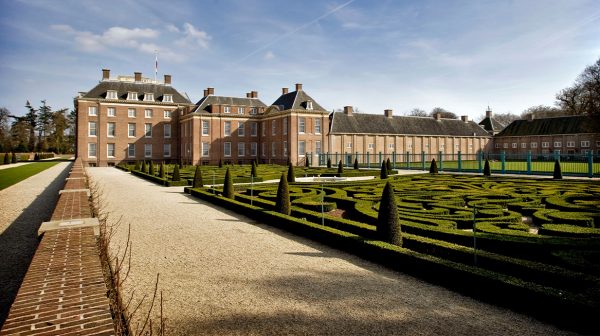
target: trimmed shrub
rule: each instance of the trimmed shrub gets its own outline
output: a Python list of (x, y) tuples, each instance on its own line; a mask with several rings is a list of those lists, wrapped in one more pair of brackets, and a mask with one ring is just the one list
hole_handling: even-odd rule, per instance
[(11, 163), (17, 163), (17, 157), (15, 153), (13, 151), (12, 154)]
[(332, 167), (331, 160), (329, 157), (327, 160), (327, 168), (331, 168)]
[(179, 166), (177, 165), (175, 165), (174, 168), (171, 181), (180, 181), (180, 175)]
[(221, 159), (219, 159), (218, 166), (220, 168), (224, 167), (223, 166), (223, 160)]
[(3, 164), (9, 164), (10, 162), (10, 160), (9, 153), (5, 153), (4, 156)]
[(337, 173), (341, 176), (342, 173), (343, 175), (343, 169), (342, 160), (340, 160), (338, 164), (338, 166)]
[(305, 167), (308, 167), (306, 168), (310, 167), (310, 163), (309, 158), (307, 155), (305, 158)]
[[(195, 171), (193, 181), (193, 188), (198, 188), (203, 187), (203, 179), (202, 175), (201, 168), (198, 164), (195, 169)], [(254, 164), (253, 167), (255, 167)]]
[(390, 160), (389, 157), (386, 161), (386, 168), (388, 172), (388, 174), (392, 172), (393, 168), (392, 170), (392, 165)]
[(380, 176), (381, 179), (387, 179), (388, 177), (388, 171), (386, 165), (385, 167), (385, 163), (382, 163), (381, 167)]
[(141, 172), (146, 173), (147, 173), (147, 165), (145, 159), (143, 162), (142, 160), (141, 171)]
[(398, 211), (395, 199), (393, 188), (390, 182), (387, 182), (381, 198), (377, 223), (377, 233), (380, 240), (396, 245), (402, 246), (401, 230), (398, 215)]
[(139, 161), (136, 161), (134, 168), (135, 171), (140, 171), (141, 168), (140, 163)]
[(432, 174), (438, 174), (438, 169), (437, 164), (435, 160), (436, 159), (432, 159), (430, 166), (429, 173)]
[(160, 164), (159, 171), (159, 175), (161, 178), (165, 178), (165, 171), (164, 162), (163, 160)]
[(557, 160), (555, 160), (554, 166), (553, 179), (562, 179), (562, 174), (560, 162)]
[(287, 178), (287, 182), (292, 183), (296, 182), (295, 181), (294, 167), (293, 166), (289, 160), (288, 162), (288, 169)]
[(251, 176), (253, 177), (257, 177), (257, 166), (256, 161), (252, 161), (251, 172)]
[(490, 160), (486, 159), (485, 162), (484, 166), (483, 175), (484, 176), (488, 177), (491, 176), (491, 171), (489, 161)]
[(149, 161), (148, 170), (148, 174), (151, 175), (155, 175), (155, 171), (153, 162), (151, 161)]
[(278, 187), (275, 208), (276, 206), (276, 211), (286, 215), (291, 215), (291, 206), (288, 183), (286, 177), (285, 179), (285, 174), (282, 173)]
[(359, 169), (359, 166), (357, 158), (355, 158), (354, 165), (354, 169), (357, 170)]
[(234, 189), (233, 183), (230, 171), (228, 166), (226, 172), (223, 187), (223, 196), (227, 198), (233, 199), (235, 198)]

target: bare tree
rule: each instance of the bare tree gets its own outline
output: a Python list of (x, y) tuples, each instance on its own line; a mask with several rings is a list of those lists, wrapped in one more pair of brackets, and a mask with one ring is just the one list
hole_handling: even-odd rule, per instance
[(493, 118), (497, 121), (501, 123), (506, 126), (513, 122), (515, 120), (521, 119), (520, 118), (520, 116), (512, 113), (510, 112), (506, 112), (508, 113), (497, 113), (493, 115)]
[(538, 106), (533, 106), (525, 110), (521, 114), (521, 119), (527, 119), (531, 115), (535, 115), (533, 116), (537, 118), (541, 118), (554, 117), (564, 115), (564, 111), (555, 107), (548, 106), (544, 105), (536, 105)]
[(454, 119), (458, 119), (458, 117), (456, 114), (445, 109), (440, 107), (434, 107), (429, 115), (434, 116), (438, 113), (440, 113), (442, 118)]
[(8, 152), (12, 150), (12, 147), (10, 139), (10, 126), (9, 121), (10, 115), (10, 111), (4, 107), (0, 107), (0, 153)]
[(428, 115), (428, 114), (425, 110), (418, 108), (413, 108), (412, 110), (408, 112), (408, 116), (412, 116), (427, 117)]
[(576, 78), (574, 85), (559, 92), (556, 96), (557, 101), (556, 104), (568, 115), (600, 115), (600, 57), (595, 63), (585, 68), (583, 72)]

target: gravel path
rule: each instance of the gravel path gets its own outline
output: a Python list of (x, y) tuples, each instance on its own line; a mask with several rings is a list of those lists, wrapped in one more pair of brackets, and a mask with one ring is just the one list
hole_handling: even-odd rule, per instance
[(0, 170), (11, 168), (12, 168), (24, 165), (30, 164), (30, 162), (18, 162), (20, 163), (16, 163), (4, 165), (0, 165)]
[[(16, 295), (39, 242), (37, 232), (40, 224), (50, 218), (58, 197), (58, 193), (64, 185), (71, 163), (62, 162), (7, 188), (0, 191), (0, 326), (5, 321), (10, 307)], [(14, 167), (19, 164), (9, 166)]]
[(109, 210), (112, 220), (124, 217), (114, 241), (113, 250), (126, 239), (129, 222), (133, 246), (132, 269), (124, 290), (139, 299), (145, 294), (151, 296), (156, 274), (160, 273), (160, 287), (163, 291), (167, 334), (172, 335), (571, 335), (552, 326), (513, 312), (483, 303), (403, 274), (391, 271), (353, 256), (277, 230), (183, 194), (181, 188), (163, 188), (114, 168), (91, 168), (87, 171), (102, 191), (105, 209)]

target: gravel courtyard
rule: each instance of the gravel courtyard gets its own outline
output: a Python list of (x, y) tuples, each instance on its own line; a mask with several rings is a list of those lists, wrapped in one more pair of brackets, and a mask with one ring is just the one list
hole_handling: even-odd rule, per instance
[[(145, 295), (152, 296), (156, 274), (160, 273), (160, 288), (163, 292), (167, 334), (172, 335), (567, 335), (571, 334), (523, 315), (483, 303), (403, 274), (391, 271), (353, 256), (280, 231), (183, 194), (183, 188), (164, 188), (114, 168), (88, 168), (88, 174), (101, 190), (104, 209), (110, 212), (109, 223), (122, 218), (113, 243), (113, 251), (124, 244), (129, 223), (133, 245), (132, 270), (125, 285), (126, 297), (132, 292), (137, 302)], [(142, 313), (133, 323), (140, 322)]]

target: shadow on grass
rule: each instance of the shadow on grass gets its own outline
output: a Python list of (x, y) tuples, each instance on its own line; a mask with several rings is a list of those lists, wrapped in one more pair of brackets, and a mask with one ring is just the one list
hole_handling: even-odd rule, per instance
[(16, 296), (19, 288), (28, 269), (39, 242), (37, 231), (42, 222), (50, 218), (58, 200), (58, 193), (63, 187), (72, 165), (68, 164), (48, 185), (38, 196), (0, 235), (0, 328), (7, 317), (10, 307)]

